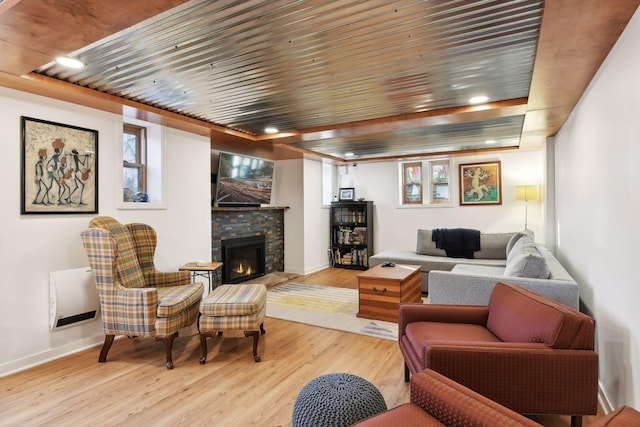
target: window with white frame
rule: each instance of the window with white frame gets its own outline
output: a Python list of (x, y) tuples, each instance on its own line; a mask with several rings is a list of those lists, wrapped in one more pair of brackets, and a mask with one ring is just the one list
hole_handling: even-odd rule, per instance
[(400, 191), (400, 203), (404, 206), (414, 206), (447, 205), (451, 203), (450, 189), (451, 185), (450, 180), (451, 160), (447, 158), (424, 160), (417, 160), (399, 163), (400, 182), (401, 186)]
[(164, 132), (161, 125), (126, 117), (122, 129), (122, 143), (118, 148), (118, 157), (122, 162), (122, 174), (116, 179), (121, 179), (120, 184), (116, 188), (119, 194), (118, 209), (166, 209), (166, 204), (164, 196), (163, 173)]
[(143, 127), (126, 124), (123, 127), (123, 187), (128, 190), (123, 195), (123, 201), (133, 201), (128, 199), (138, 192), (145, 192), (147, 187), (146, 174), (146, 138), (145, 140), (146, 129)]

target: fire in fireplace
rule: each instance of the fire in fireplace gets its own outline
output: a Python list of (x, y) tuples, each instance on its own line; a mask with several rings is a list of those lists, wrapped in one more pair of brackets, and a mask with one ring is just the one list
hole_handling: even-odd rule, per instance
[(222, 251), (222, 263), (223, 261), (222, 275), (223, 283), (239, 283), (265, 274), (265, 236), (262, 235), (237, 238), (227, 239), (221, 241)]

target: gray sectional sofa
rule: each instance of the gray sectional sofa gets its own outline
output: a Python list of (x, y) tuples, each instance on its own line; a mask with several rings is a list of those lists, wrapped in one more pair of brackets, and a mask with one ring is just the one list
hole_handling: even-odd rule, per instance
[(456, 258), (448, 257), (443, 249), (436, 248), (436, 244), (432, 240), (432, 230), (418, 230), (416, 251), (406, 250), (388, 250), (369, 257), (369, 263), (372, 267), (388, 261), (403, 264), (421, 265), (422, 292), (428, 292), (428, 302), (432, 304), (458, 304), (487, 305), (494, 286), (500, 281), (521, 286), (541, 295), (551, 298), (577, 310), (580, 298), (578, 285), (550, 251), (535, 244), (533, 236), (530, 232), (496, 233), (480, 233), (480, 250), (475, 252), (473, 258)]

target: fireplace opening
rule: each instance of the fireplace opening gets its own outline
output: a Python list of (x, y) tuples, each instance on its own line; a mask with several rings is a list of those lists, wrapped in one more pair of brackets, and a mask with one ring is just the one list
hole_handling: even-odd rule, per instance
[(262, 235), (238, 238), (226, 239), (221, 241), (222, 251), (222, 275), (223, 283), (237, 283), (265, 275), (265, 236)]

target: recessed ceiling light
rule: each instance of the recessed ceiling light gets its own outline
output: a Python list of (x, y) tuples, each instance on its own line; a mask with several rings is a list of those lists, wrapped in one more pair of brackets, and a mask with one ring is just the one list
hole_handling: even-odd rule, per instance
[(487, 140), (486, 139), (485, 144), (495, 144), (496, 142), (496, 140)]
[(478, 96), (475, 96), (469, 99), (469, 103), (472, 104), (481, 104), (485, 103), (489, 100), (488, 96), (482, 95)]
[(77, 59), (68, 57), (58, 57), (57, 59), (56, 57), (56, 62), (61, 65), (67, 67), (77, 69), (83, 68), (85, 65), (83, 62)]
[(279, 132), (278, 128), (271, 126), (269, 126), (264, 129), (264, 131), (268, 134), (275, 134)]
[(353, 157), (354, 155), (354, 153), (352, 152), (348, 152), (344, 154), (346, 158), (347, 157)]

